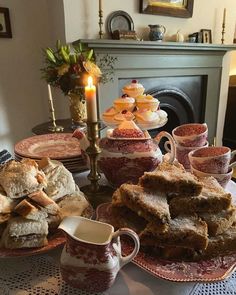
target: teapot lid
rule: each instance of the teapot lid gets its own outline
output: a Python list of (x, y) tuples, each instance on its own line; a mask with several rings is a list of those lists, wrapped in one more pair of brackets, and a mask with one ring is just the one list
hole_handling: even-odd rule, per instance
[(108, 137), (112, 137), (114, 139), (147, 139), (147, 135), (137, 126), (133, 120), (125, 120), (114, 129), (109, 131)]

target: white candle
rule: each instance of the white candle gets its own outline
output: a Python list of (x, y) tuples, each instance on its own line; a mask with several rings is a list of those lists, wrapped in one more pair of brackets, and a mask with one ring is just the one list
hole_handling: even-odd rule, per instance
[(99, 0), (99, 11), (103, 10), (102, 9), (102, 0)]
[(49, 84), (47, 84), (48, 88), (49, 101), (50, 100), (52, 100), (52, 97), (51, 88)]
[(97, 111), (96, 92), (96, 88), (94, 84), (93, 86), (93, 80), (91, 76), (89, 76), (88, 79), (88, 84), (89, 85), (85, 86), (85, 94), (87, 113), (87, 121), (90, 122), (97, 122)]
[(223, 17), (223, 24), (225, 24), (226, 18), (226, 8), (224, 8)]

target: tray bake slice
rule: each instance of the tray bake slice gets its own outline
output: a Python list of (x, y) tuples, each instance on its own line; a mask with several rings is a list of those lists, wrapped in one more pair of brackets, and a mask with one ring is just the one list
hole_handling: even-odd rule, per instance
[(177, 197), (178, 193), (183, 196), (196, 196), (200, 194), (202, 190), (202, 185), (194, 175), (190, 173), (185, 171), (184, 167), (178, 163), (173, 164), (166, 162), (164, 162), (159, 165), (157, 169), (152, 172), (145, 172), (143, 176), (139, 180), (139, 184), (144, 187), (154, 190), (157, 190), (166, 193), (175, 193)]
[(181, 196), (170, 199), (169, 203), (171, 215), (173, 217), (180, 215), (188, 214), (193, 213), (217, 213), (223, 210), (227, 210), (231, 205), (232, 201), (232, 197), (230, 193), (226, 192), (218, 183), (213, 177), (208, 177), (200, 180), (203, 185), (202, 193), (198, 196), (190, 196), (192, 197)]
[(158, 227), (154, 222), (149, 223), (140, 236), (141, 245), (157, 246), (159, 247), (172, 246), (183, 247), (192, 249), (197, 250), (201, 250), (206, 249), (208, 242), (208, 237), (207, 224), (196, 216), (182, 216), (177, 218), (169, 220), (169, 225), (166, 231), (161, 232)]
[(169, 208), (166, 195), (162, 193), (153, 192), (142, 187), (138, 185), (127, 184), (123, 184), (120, 188), (121, 197), (123, 204), (136, 213), (140, 216), (144, 218), (148, 221), (154, 221), (160, 224), (166, 224), (170, 219), (170, 215)]

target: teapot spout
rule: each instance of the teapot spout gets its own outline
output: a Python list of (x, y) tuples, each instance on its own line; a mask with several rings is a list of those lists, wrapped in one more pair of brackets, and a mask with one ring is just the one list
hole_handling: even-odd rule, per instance
[(78, 128), (74, 131), (74, 132), (72, 136), (78, 139), (79, 140), (81, 149), (84, 151), (89, 147), (89, 142), (84, 132), (82, 131)]

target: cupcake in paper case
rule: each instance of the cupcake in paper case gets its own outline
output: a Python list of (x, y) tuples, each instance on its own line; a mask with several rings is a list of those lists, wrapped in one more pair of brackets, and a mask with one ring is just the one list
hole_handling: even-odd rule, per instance
[(120, 112), (124, 110), (128, 111), (132, 111), (134, 109), (135, 105), (135, 99), (133, 97), (129, 97), (127, 94), (123, 94), (125, 95), (121, 95), (123, 96), (114, 100), (114, 106), (117, 111)]
[(138, 96), (143, 94), (145, 90), (145, 89), (142, 84), (138, 83), (138, 81), (136, 80), (131, 80), (133, 81), (129, 84), (124, 86), (122, 90), (123, 92), (123, 93), (135, 98)]
[(161, 120), (161, 118), (158, 112), (154, 112), (150, 110), (138, 110), (135, 114), (136, 120), (138, 124), (159, 124)]
[(154, 98), (152, 95), (148, 95), (144, 94), (139, 96), (136, 98), (136, 104), (139, 110), (149, 110), (154, 111), (158, 110), (159, 106), (160, 103), (158, 99)]
[(129, 111), (125, 110), (124, 110), (121, 112), (117, 113), (114, 117), (114, 122), (118, 123), (118, 124), (126, 120), (133, 120), (135, 117), (133, 113)]
[(105, 122), (112, 123), (114, 122), (114, 117), (117, 113), (118, 115), (118, 111), (113, 107), (111, 107), (107, 109), (102, 115), (102, 117)]

